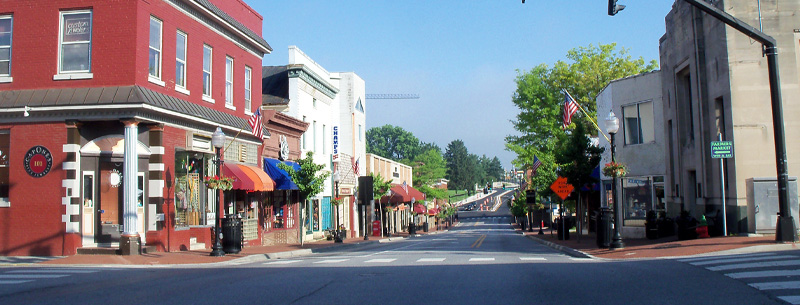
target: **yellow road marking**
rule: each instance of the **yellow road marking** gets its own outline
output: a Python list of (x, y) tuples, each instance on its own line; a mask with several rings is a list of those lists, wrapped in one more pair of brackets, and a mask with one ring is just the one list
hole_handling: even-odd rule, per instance
[(472, 244), (470, 248), (478, 248), (480, 247), (482, 243), (485, 239), (487, 235), (483, 234), (485, 235), (482, 235)]

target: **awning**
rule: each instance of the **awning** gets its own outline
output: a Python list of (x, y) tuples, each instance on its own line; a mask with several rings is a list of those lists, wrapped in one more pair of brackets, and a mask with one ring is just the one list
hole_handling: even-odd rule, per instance
[(439, 208), (432, 208), (434, 209), (429, 209), (428, 211), (428, 215), (429, 215), (433, 216), (438, 214), (439, 212)]
[(413, 207), (413, 212), (419, 214), (425, 214), (426, 210), (426, 208), (424, 205), (420, 204), (414, 204)]
[(406, 186), (405, 190), (400, 184), (392, 184), (392, 186), (390, 189), (390, 195), (385, 196), (381, 197), (380, 202), (384, 204), (388, 203), (390, 204), (409, 203), (413, 201), (425, 201), (425, 194), (410, 186)]
[(292, 166), (296, 170), (300, 170), (299, 164), (289, 161), (282, 161), (275, 159), (268, 158), (264, 158), (264, 170), (269, 176), (274, 181), (276, 190), (297, 190), (299, 189), (288, 174), (287, 172), (279, 168), (277, 164), (282, 163)]
[[(233, 184), (233, 189), (241, 190), (262, 191), (270, 191), (274, 190), (274, 182), (261, 170), (258, 167), (225, 162), (227, 163), (223, 163), (222, 174), (227, 176), (231, 176), (235, 178)], [(262, 174), (257, 173), (262, 171)]]

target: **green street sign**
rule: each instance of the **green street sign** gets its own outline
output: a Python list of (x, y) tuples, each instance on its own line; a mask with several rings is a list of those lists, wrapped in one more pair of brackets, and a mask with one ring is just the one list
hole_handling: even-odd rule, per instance
[(732, 141), (711, 141), (711, 158), (733, 158), (733, 145)]

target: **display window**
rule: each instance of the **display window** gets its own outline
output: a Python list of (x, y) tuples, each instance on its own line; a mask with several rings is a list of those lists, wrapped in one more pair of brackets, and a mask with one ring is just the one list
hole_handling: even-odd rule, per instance
[(218, 199), (217, 191), (206, 187), (203, 182), (204, 178), (209, 175), (215, 175), (216, 168), (213, 164), (212, 156), (193, 152), (177, 152), (175, 160), (175, 177), (174, 191), (175, 213), (175, 226), (187, 226), (206, 225), (213, 224), (215, 214), (213, 208)]

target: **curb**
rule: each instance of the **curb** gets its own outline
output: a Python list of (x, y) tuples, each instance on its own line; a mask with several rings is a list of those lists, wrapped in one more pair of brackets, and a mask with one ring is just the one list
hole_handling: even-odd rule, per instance
[(567, 247), (547, 241), (538, 238), (532, 235), (524, 235), (528, 238), (546, 246), (550, 247), (563, 253), (570, 256), (578, 258), (588, 258), (595, 259), (598, 258), (586, 253)]

